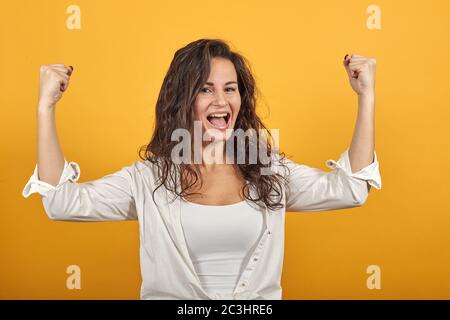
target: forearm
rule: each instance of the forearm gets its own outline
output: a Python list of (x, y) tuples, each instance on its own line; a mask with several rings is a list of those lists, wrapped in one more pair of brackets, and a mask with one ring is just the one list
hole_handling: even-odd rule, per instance
[(55, 187), (58, 183), (64, 168), (65, 160), (59, 142), (57, 134), (55, 118), (55, 107), (49, 108), (38, 105), (37, 114), (37, 155), (38, 175), (40, 180), (49, 183)]
[(352, 173), (356, 172), (369, 165), (374, 162), (374, 128), (375, 106), (375, 95), (358, 95), (358, 113), (354, 131), (349, 149), (349, 158), (352, 170)]

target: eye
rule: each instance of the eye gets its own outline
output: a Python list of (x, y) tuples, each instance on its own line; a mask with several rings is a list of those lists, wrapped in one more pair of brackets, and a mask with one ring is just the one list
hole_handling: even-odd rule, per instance
[[(227, 92), (231, 92), (229, 91), (233, 92), (236, 91), (236, 88), (230, 87), (229, 87), (225, 89)], [(206, 91), (211, 89), (210, 88), (206, 87), (202, 89), (201, 92), (208, 92)]]

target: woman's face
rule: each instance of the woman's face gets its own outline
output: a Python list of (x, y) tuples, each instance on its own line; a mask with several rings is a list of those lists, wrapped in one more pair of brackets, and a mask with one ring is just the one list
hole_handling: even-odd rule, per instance
[(196, 98), (194, 106), (194, 119), (202, 122), (203, 133), (209, 129), (214, 129), (213, 133), (216, 141), (216, 133), (219, 134), (220, 139), (227, 139), (232, 131), (226, 129), (233, 129), (240, 109), (241, 101), (241, 97), (238, 89), (237, 74), (233, 64), (230, 60), (223, 58), (213, 58), (211, 61), (211, 68), (209, 77), (206, 83)]

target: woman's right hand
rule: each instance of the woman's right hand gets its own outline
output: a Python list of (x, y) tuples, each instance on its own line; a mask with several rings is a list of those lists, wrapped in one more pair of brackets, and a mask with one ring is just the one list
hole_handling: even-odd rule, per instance
[(67, 89), (69, 85), (70, 77), (73, 71), (73, 67), (71, 66), (67, 67), (63, 64), (49, 64), (47, 65), (42, 65), (40, 68), (40, 72), (39, 95), (38, 104), (39, 108), (53, 108), (55, 105), (61, 98), (63, 94)]

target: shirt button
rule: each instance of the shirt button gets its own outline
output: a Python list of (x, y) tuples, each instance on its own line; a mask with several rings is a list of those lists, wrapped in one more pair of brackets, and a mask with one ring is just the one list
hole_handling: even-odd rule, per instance
[(256, 261), (259, 259), (257, 258), (252, 259), (255, 261)]
[(242, 282), (241, 286), (245, 286), (247, 284), (243, 283)]

